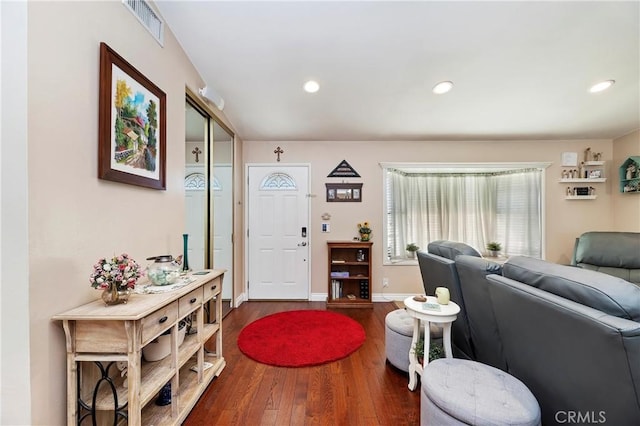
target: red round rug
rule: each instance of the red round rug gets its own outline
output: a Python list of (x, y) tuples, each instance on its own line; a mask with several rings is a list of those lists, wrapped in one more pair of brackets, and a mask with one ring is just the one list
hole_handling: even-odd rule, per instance
[(317, 365), (342, 359), (355, 351), (364, 343), (366, 335), (362, 326), (354, 320), (344, 315), (328, 311), (312, 310), (299, 310), (273, 314), (259, 319), (246, 326), (240, 333), (238, 339), (239, 349), (248, 357), (258, 362), (270, 365), (286, 367), (299, 367)]

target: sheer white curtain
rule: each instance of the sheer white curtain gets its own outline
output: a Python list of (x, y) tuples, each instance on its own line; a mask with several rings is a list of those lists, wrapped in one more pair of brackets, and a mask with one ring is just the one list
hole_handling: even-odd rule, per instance
[(542, 171), (535, 169), (501, 172), (479, 173), (408, 173), (393, 169), (387, 169), (387, 255), (389, 259), (401, 259), (406, 257), (405, 247), (409, 243), (415, 243), (423, 249), (432, 241), (441, 239), (464, 242), (483, 252), (488, 242), (497, 241), (502, 243), (503, 251), (510, 254), (518, 254), (541, 257), (541, 200), (540, 196)]

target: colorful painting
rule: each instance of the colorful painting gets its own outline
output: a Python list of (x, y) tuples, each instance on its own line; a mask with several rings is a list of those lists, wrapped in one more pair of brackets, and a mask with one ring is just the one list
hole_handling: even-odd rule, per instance
[(165, 94), (145, 77), (106, 45), (101, 43), (100, 108), (99, 173), (99, 178), (158, 189), (165, 189), (166, 140)]

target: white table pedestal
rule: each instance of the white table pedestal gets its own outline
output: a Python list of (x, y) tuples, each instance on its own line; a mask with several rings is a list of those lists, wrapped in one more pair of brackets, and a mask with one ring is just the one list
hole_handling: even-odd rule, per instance
[[(409, 297), (404, 300), (404, 304), (407, 312), (414, 320), (413, 335), (409, 353), (409, 383), (408, 387), (411, 391), (415, 390), (417, 383), (417, 375), (422, 373), (429, 361), (430, 337), (430, 323), (442, 324), (443, 330), (443, 344), (446, 357), (452, 358), (451, 339), (451, 328), (452, 322), (456, 320), (457, 316), (460, 311), (460, 307), (455, 302), (450, 302), (446, 305), (440, 305), (440, 310), (423, 309), (425, 303), (437, 303), (436, 297), (428, 296), (426, 302), (415, 301), (413, 297)], [(419, 364), (414, 348), (420, 337), (420, 327), (421, 321), (424, 327), (424, 348), (423, 365)]]

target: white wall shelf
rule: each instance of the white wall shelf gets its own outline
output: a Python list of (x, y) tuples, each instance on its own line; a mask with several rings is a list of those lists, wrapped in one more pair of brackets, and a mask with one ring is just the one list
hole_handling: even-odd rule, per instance
[(560, 179), (559, 182), (562, 183), (601, 183), (606, 182), (606, 178), (569, 178), (567, 179)]
[(587, 195), (583, 196), (566, 196), (565, 199), (570, 200), (593, 200), (597, 198), (597, 196), (595, 195)]

